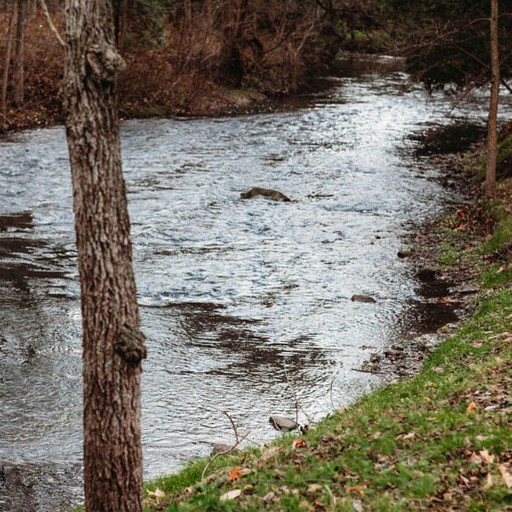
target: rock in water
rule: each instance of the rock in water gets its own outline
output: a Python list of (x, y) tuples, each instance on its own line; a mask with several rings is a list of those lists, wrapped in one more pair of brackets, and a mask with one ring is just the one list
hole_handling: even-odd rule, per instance
[(280, 431), (287, 432), (297, 429), (299, 425), (296, 421), (280, 416), (274, 415), (269, 418), (270, 424), (275, 428)]
[(375, 303), (376, 301), (373, 297), (366, 295), (353, 295), (351, 299), (353, 301), (358, 302)]
[(249, 192), (244, 192), (240, 194), (242, 199), (246, 199), (253, 198), (258, 196), (262, 196), (268, 199), (276, 201), (282, 201), (287, 202), (292, 201), (287, 196), (280, 192), (276, 190), (257, 187), (255, 187), (248, 191)]

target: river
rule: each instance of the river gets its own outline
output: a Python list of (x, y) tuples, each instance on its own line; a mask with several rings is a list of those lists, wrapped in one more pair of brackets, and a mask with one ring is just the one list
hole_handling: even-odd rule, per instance
[[(418, 86), (411, 87), (394, 59), (380, 57), (340, 64), (337, 76), (329, 77), (331, 88), (307, 96), (294, 108), (248, 116), (186, 120), (133, 120), (122, 124), (123, 161), (129, 196), (136, 275), (143, 329), (148, 339), (149, 358), (143, 363), (142, 418), (145, 478), (175, 471), (190, 459), (209, 454), (212, 441), (233, 442), (234, 436), (226, 411), (253, 443), (268, 442), (277, 435), (268, 422), (271, 413), (294, 417), (296, 399), (301, 404), (299, 423), (310, 423), (383, 383), (381, 376), (357, 371), (370, 357), (407, 332), (425, 302), (410, 266), (397, 256), (404, 236), (460, 198), (441, 186), (437, 168), (427, 159), (415, 158), (410, 135), (447, 120), (451, 99), (442, 93), (429, 96)], [(81, 502), (81, 326), (67, 149), (63, 127), (14, 134), (0, 142), (0, 509), (8, 511), (51, 511), (64, 509)], [(241, 199), (239, 194), (255, 186), (276, 188), (293, 199), (287, 203)], [(456, 114), (484, 120), (485, 102), (470, 104)], [(353, 294), (371, 294), (376, 303), (352, 302)], [(425, 320), (437, 327), (434, 317)]]

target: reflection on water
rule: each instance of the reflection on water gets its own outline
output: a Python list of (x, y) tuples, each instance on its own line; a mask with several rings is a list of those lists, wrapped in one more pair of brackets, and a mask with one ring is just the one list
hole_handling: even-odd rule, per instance
[[(297, 110), (235, 118), (218, 119), (129, 121), (123, 125), (123, 160), (129, 195), (136, 272), (143, 327), (149, 342), (149, 359), (143, 363), (143, 437), (146, 478), (173, 471), (191, 458), (209, 453), (212, 441), (232, 442), (232, 429), (222, 412), (227, 411), (257, 444), (275, 436), (267, 420), (271, 414), (295, 415), (295, 395), (310, 418), (319, 419), (333, 407), (328, 390), (332, 387), (336, 405), (347, 403), (379, 384), (379, 376), (354, 371), (372, 355), (364, 346), (380, 350), (405, 327), (403, 319), (426, 311), (410, 269), (397, 256), (402, 237), (418, 222), (437, 214), (452, 198), (438, 184), (436, 171), (404, 150), (415, 144), (406, 136), (440, 121), (449, 106), (444, 96), (426, 97), (420, 88), (404, 88), (407, 78), (391, 60), (383, 60), (385, 70), (367, 67), (332, 79), (333, 89), (310, 97)], [(52, 510), (80, 499), (81, 428), (80, 319), (67, 153), (63, 129), (53, 128), (14, 136), (0, 145), (0, 509), (5, 510)], [(274, 187), (293, 199), (290, 203), (240, 199), (240, 193), (254, 186)], [(351, 302), (353, 294), (369, 294), (377, 300), (374, 304)]]

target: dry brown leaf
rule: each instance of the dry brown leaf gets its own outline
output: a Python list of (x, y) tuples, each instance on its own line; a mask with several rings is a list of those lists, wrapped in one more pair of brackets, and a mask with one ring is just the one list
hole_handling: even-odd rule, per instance
[(307, 492), (315, 492), (323, 490), (324, 488), (322, 485), (318, 484), (310, 484), (307, 489)]
[(484, 462), (488, 464), (492, 464), (494, 461), (494, 455), (489, 454), (489, 452), (488, 451), (484, 449), (479, 451), (480, 456)]
[(275, 492), (271, 491), (270, 492), (266, 494), (263, 498), (263, 501), (267, 502), (272, 501), (275, 497)]
[(292, 444), (292, 448), (295, 449), (297, 449), (302, 448), (307, 446), (307, 442), (303, 439), (298, 438), (300, 439), (295, 439)]
[(240, 489), (234, 489), (220, 496), (220, 501), (229, 501), (238, 498), (242, 494), (242, 490)]
[(165, 497), (165, 492), (157, 488), (155, 491), (149, 491), (148, 493), (148, 497), (156, 498), (159, 499)]
[(241, 477), (241, 469), (237, 467), (236, 467), (230, 471), (227, 477), (228, 482), (232, 482), (240, 479)]
[(260, 458), (260, 461), (265, 462), (273, 458), (279, 454), (282, 450), (280, 447), (269, 447), (271, 448), (264, 449)]
[(472, 452), (470, 459), (471, 462), (477, 465), (481, 465), (482, 463), (482, 458), (474, 452)]
[(505, 465), (501, 463), (498, 467), (498, 469), (508, 489), (512, 489), (512, 476), (508, 471)]
[(353, 487), (350, 487), (345, 490), (349, 493), (357, 493), (361, 495), (362, 496), (364, 496), (364, 489), (368, 486), (357, 486)]
[(491, 474), (489, 472), (486, 477), (484, 486), (483, 487), (484, 490), (491, 489), (489, 488), (493, 487), (493, 479)]
[(477, 407), (475, 403), (476, 402), (471, 402), (468, 406), (465, 412), (469, 414), (474, 412), (474, 411)]

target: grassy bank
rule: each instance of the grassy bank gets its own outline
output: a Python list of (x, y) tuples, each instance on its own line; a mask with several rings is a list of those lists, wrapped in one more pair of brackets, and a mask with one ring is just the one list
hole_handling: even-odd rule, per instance
[(421, 237), (416, 257), (444, 274), (470, 277), (480, 290), (472, 299), (475, 304), (474, 312), (457, 332), (440, 345), (413, 379), (393, 384), (364, 397), (352, 406), (334, 413), (306, 434), (285, 436), (270, 447), (221, 456), (212, 461), (195, 461), (178, 474), (162, 478), (148, 485), (145, 494), (146, 510), (308, 510), (312, 511), (491, 510), (512, 510), (512, 296), (510, 288), (512, 280), (512, 180), (500, 182), (497, 200), (476, 203), (440, 220)]

